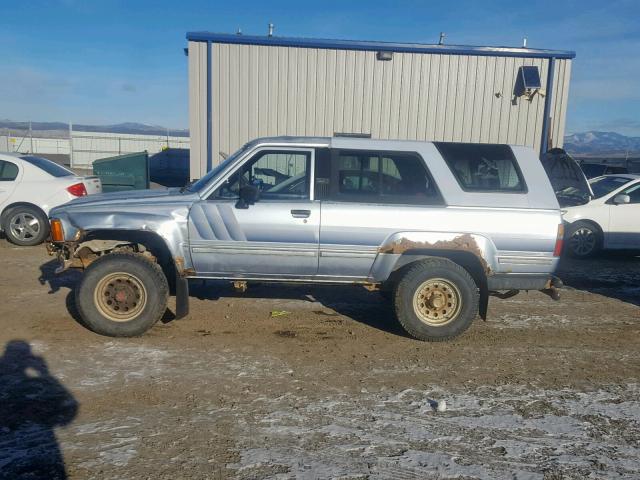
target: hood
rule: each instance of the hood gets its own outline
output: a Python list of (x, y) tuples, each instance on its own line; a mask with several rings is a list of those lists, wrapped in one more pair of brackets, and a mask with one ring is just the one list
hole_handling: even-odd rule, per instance
[(594, 196), (586, 177), (578, 164), (571, 156), (561, 149), (555, 148), (546, 153), (541, 156), (541, 162), (546, 172), (561, 207), (573, 206), (585, 204)]
[(157, 203), (161, 203), (174, 202), (178, 203), (187, 202), (192, 202), (197, 195), (189, 192), (181, 193), (180, 189), (175, 188), (169, 189), (135, 190), (123, 191), (99, 194), (89, 195), (75, 199), (54, 209), (51, 213), (54, 214), (54, 210), (64, 209), (89, 208), (105, 206), (140, 205), (147, 205)]

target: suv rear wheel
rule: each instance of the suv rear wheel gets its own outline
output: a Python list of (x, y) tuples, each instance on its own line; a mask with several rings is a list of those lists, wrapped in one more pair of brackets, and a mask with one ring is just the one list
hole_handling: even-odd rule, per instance
[(417, 339), (427, 341), (442, 341), (450, 339), (464, 332), (471, 324), (478, 312), (479, 293), (475, 281), (463, 267), (447, 259), (441, 258), (431, 258), (411, 265), (400, 280), (395, 291), (394, 300), (397, 317), (406, 332)]
[(127, 337), (141, 335), (154, 325), (166, 312), (169, 289), (167, 280), (159, 265), (148, 260), (138, 254), (127, 252), (118, 252), (106, 255), (93, 262), (86, 270), (76, 292), (76, 304), (79, 313), (88, 328), (99, 334), (116, 337)]

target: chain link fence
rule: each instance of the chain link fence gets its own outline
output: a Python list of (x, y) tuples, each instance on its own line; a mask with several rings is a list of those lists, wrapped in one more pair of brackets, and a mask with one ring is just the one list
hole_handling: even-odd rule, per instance
[(0, 151), (38, 154), (74, 168), (83, 169), (90, 169), (94, 160), (113, 156), (146, 151), (151, 155), (170, 149), (190, 150), (190, 141), (189, 137), (162, 135), (130, 134), (116, 133), (75, 131), (70, 128), (68, 131), (57, 130), (43, 131), (8, 129), (0, 129)]

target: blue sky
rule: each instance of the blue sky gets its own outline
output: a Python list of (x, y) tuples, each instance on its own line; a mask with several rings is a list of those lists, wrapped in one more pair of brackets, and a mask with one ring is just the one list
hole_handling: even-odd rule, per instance
[(567, 124), (567, 131), (604, 130), (640, 136), (640, 0), (566, 0), (523, 2), (497, 0), (489, 2), (468, 0), (383, 2), (379, 1), (217, 1), (110, 0), (4, 1), (0, 21), (0, 118), (15, 120), (64, 121), (99, 124), (133, 121), (179, 128), (188, 128), (187, 60), (183, 53), (186, 32), (202, 30), (234, 33), (240, 27), (245, 34), (265, 34), (270, 21), (276, 25), (276, 35), (436, 43), (440, 31), (447, 32), (446, 43), (454, 44), (519, 46), (526, 35), (529, 47), (575, 50), (577, 54), (573, 69)]

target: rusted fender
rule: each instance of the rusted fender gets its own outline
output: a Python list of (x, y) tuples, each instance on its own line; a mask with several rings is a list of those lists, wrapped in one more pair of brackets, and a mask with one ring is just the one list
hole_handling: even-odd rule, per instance
[(411, 232), (398, 232), (388, 237), (379, 247), (377, 256), (371, 271), (371, 277), (377, 281), (385, 281), (394, 269), (396, 263), (401, 256), (407, 254), (438, 250), (449, 251), (463, 251), (471, 253), (477, 257), (484, 269), (486, 274), (490, 274), (496, 270), (496, 247), (490, 239), (482, 235), (476, 234), (449, 232), (428, 232), (415, 231)]

